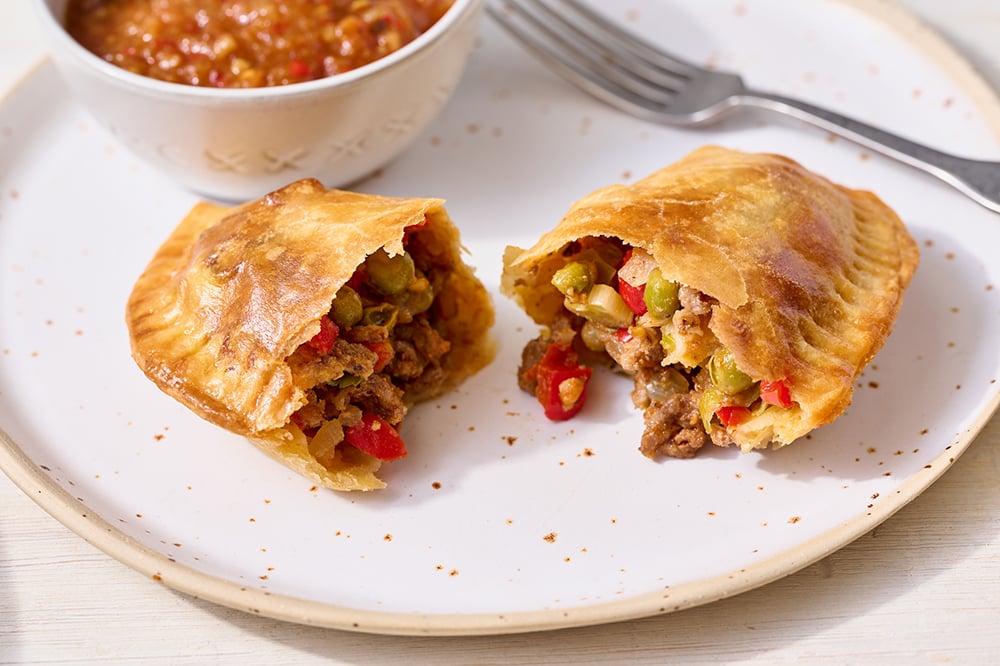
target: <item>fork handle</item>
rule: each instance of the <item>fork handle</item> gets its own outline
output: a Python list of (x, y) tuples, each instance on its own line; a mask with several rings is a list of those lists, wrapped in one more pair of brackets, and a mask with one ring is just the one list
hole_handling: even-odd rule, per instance
[(800, 100), (758, 91), (745, 91), (735, 96), (737, 103), (780, 112), (841, 136), (854, 142), (926, 172), (949, 184), (990, 210), (1000, 213), (1000, 162), (967, 159), (937, 150), (851, 118)]

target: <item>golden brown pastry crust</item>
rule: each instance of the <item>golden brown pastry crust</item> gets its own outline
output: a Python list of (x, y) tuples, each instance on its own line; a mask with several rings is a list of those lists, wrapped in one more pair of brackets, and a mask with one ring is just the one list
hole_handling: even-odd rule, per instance
[(437, 298), (446, 312), (443, 326), (453, 347), (444, 360), (445, 381), (420, 395), (406, 395), (407, 403), (429, 398), (453, 387), (489, 362), (493, 354), (488, 332), (493, 320), (492, 304), (485, 289), (462, 259), (458, 231), (438, 199), (392, 198), (326, 189), (316, 180), (302, 180), (233, 210), (206, 202), (196, 205), (159, 249), (133, 288), (126, 311), (133, 357), (145, 374), (165, 391), (205, 419), (252, 440), (271, 455), (320, 484), (337, 489), (371, 488), (385, 485), (374, 476), (378, 461), (363, 454), (346, 456), (342, 469), (328, 470), (311, 458), (301, 432), (288, 419), (307, 401), (303, 389), (295, 385), (286, 358), (319, 331), (319, 319), (328, 312), (336, 294), (367, 256), (382, 247), (391, 254), (402, 252), (405, 228), (430, 220), (422, 233), (431, 234), (430, 245), (452, 269), (448, 282)]
[(720, 342), (732, 351), (738, 366), (756, 380), (785, 380), (792, 388), (797, 407), (770, 411), (733, 430), (734, 440), (745, 449), (788, 443), (840, 415), (851, 401), (854, 380), (883, 344), (889, 334), (918, 261), (918, 248), (897, 215), (872, 193), (838, 186), (787, 158), (771, 154), (751, 154), (710, 145), (631, 185), (616, 185), (599, 190), (576, 202), (558, 225), (528, 250), (508, 248), (501, 290), (521, 304), (535, 321), (548, 326), (562, 307), (562, 296), (548, 282), (559, 263), (559, 252), (569, 242), (587, 236), (610, 236), (651, 253), (666, 278), (688, 285), (716, 299), (709, 326)]

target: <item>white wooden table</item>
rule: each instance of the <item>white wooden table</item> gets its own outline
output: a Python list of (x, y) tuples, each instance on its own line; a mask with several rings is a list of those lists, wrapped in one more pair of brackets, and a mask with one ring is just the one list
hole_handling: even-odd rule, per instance
[[(670, 663), (977, 664), (1000, 663), (1000, 417), (994, 418), (971, 448), (940, 481), (883, 525), (838, 552), (796, 574), (749, 593), (679, 613), (627, 623), (538, 634), (493, 637), (424, 639), (365, 635), (298, 626), (249, 615), (174, 593), (99, 552), (46, 514), (0, 474), (0, 664), (84, 663), (101, 662), (156, 664), (208, 663), (327, 664), (387, 664)], [(993, 0), (899, 0), (950, 39), (995, 86), (1000, 90), (1000, 2)], [(0, 5), (0, 91), (8, 88), (43, 51), (27, 0), (1, 0)]]

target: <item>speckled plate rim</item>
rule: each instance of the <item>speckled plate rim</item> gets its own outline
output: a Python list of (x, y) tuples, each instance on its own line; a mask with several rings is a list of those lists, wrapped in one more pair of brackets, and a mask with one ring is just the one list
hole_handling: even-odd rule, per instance
[[(933, 462), (909, 477), (889, 496), (871, 507), (860, 517), (797, 545), (792, 549), (737, 571), (621, 600), (569, 608), (507, 613), (420, 614), (376, 612), (306, 600), (241, 585), (182, 565), (140, 544), (73, 497), (31, 459), (4, 430), (0, 427), (0, 469), (29, 497), (60, 523), (106, 554), (159, 583), (190, 596), (252, 614), (305, 625), (379, 634), (402, 635), (483, 635), (543, 631), (621, 621), (678, 611), (740, 594), (799, 571), (859, 538), (900, 510), (943, 475), (975, 439), (1000, 406), (1000, 393), (996, 393), (970, 424)], [(949, 43), (915, 17), (894, 4), (872, 0), (837, 0), (888, 26), (942, 65), (974, 102), (989, 126), (1000, 138), (1000, 96)], [(10, 90), (14, 91), (35, 75), (45, 62), (42, 58)]]

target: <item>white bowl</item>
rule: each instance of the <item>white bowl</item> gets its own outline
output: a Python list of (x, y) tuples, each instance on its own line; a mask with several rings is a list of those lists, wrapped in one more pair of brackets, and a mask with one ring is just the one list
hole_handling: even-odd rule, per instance
[(448, 12), (425, 33), (396, 52), (357, 69), (318, 80), (281, 86), (244, 89), (216, 89), (159, 81), (118, 68), (85, 49), (67, 34), (62, 24), (67, 0), (35, 0), (43, 33), (47, 36), (52, 58), (69, 87), (96, 119), (133, 152), (183, 185), (203, 195), (228, 201), (253, 199), (302, 177), (316, 177), (330, 187), (345, 187), (377, 170), (401, 153), (441, 110), (461, 76), (475, 37), (483, 0), (457, 0)]

